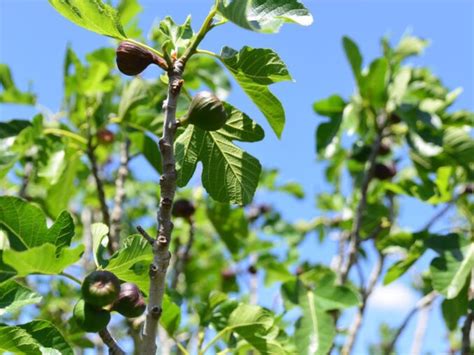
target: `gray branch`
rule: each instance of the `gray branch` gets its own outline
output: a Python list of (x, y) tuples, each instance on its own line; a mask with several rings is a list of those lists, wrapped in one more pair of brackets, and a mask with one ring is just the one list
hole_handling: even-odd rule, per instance
[(159, 229), (158, 234), (152, 245), (154, 257), (149, 271), (150, 281), (149, 301), (147, 311), (145, 326), (143, 332), (143, 350), (144, 354), (155, 354), (157, 349), (156, 341), (158, 322), (162, 312), (162, 303), (165, 290), (167, 269), (169, 265), (170, 257), (169, 247), (173, 226), (171, 219), (171, 211), (176, 189), (176, 172), (174, 150), (174, 139), (176, 128), (176, 111), (180, 90), (183, 83), (182, 77), (183, 69), (182, 61), (176, 61), (172, 70), (168, 73), (169, 79), (168, 95), (164, 104), (165, 118), (162, 138), (159, 144), (162, 157), (163, 167), (163, 173), (160, 179), (161, 197), (158, 218)]

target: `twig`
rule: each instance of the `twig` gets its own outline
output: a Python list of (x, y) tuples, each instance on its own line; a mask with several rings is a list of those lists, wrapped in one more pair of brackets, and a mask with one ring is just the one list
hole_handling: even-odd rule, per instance
[[(100, 176), (97, 161), (92, 143), (92, 137), (89, 131), (88, 135), (87, 146), (87, 155), (89, 160), (91, 164), (91, 171), (94, 178), (96, 184), (99, 202), (103, 220), (104, 224), (110, 227), (110, 216), (107, 204), (106, 199), (103, 182)], [(115, 251), (113, 250), (112, 243), (108, 243), (108, 249), (111, 254)]]
[(141, 226), (137, 226), (136, 228), (139, 233), (153, 246), (155, 242), (155, 239), (150, 236)]
[(384, 255), (379, 252), (378, 257), (376, 264), (373, 269), (368, 281), (367, 287), (362, 292), (362, 297), (361, 304), (358, 310), (350, 327), (348, 336), (346, 341), (341, 352), (341, 354), (347, 355), (350, 354), (354, 345), (359, 331), (362, 324), (363, 319), (367, 304), (367, 300), (372, 293), (375, 287), (383, 269), (384, 263)]
[(105, 328), (98, 333), (104, 343), (109, 349), (109, 354), (112, 355), (125, 355), (125, 353), (120, 347), (107, 329)]
[(109, 243), (111, 244), (111, 248), (115, 251), (119, 248), (121, 226), (123, 211), (123, 205), (125, 197), (125, 182), (129, 173), (128, 167), (130, 142), (127, 137), (124, 142), (121, 143), (120, 150), (120, 165), (117, 172), (117, 177), (115, 181), (115, 190), (114, 207), (111, 214), (110, 221)]
[(18, 194), (19, 196), (20, 197), (24, 199), (28, 199), (27, 193), (27, 189), (30, 182), (30, 177), (32, 173), (33, 169), (33, 165), (29, 160), (25, 165), (24, 169), (24, 173), (23, 173), (21, 186)]
[(338, 276), (339, 283), (342, 284), (346, 281), (352, 266), (356, 260), (358, 249), (360, 242), (360, 231), (362, 224), (363, 215), (366, 209), (368, 188), (370, 183), (374, 176), (376, 159), (379, 151), (383, 136), (383, 131), (386, 119), (385, 115), (382, 115), (377, 118), (377, 122), (381, 120), (380, 128), (370, 154), (368, 161), (368, 167), (364, 174), (361, 189), (361, 197), (357, 207), (352, 230), (350, 236), (348, 256), (346, 262)]
[(472, 354), (471, 349), (471, 341), (470, 336), (471, 332), (472, 324), (474, 320), (474, 313), (471, 311), (469, 311), (462, 328), (462, 343), (461, 354), (464, 355), (468, 355)]
[(192, 246), (194, 242), (195, 231), (195, 227), (194, 218), (188, 219), (189, 227), (189, 234), (187, 242), (182, 253), (178, 250), (175, 267), (175, 272), (174, 272), (171, 284), (171, 288), (176, 289), (179, 280), (179, 276), (183, 273), (186, 265), (189, 259)]
[(413, 340), (410, 353), (412, 355), (417, 355), (421, 354), (421, 352), (428, 323), (430, 313), (432, 304), (428, 304), (425, 308), (421, 310), (415, 331)]
[(400, 336), (406, 327), (413, 316), (419, 311), (424, 308), (428, 306), (436, 299), (437, 295), (436, 291), (432, 291), (432, 292), (426, 295), (417, 302), (415, 306), (407, 315), (401, 325), (397, 330), (392, 340), (389, 344), (384, 351), (385, 354), (391, 354), (394, 350), (397, 341)]
[(440, 210), (426, 223), (422, 229), (423, 230), (428, 230), (441, 218), (445, 215), (456, 202), (460, 196), (456, 196), (450, 201)]

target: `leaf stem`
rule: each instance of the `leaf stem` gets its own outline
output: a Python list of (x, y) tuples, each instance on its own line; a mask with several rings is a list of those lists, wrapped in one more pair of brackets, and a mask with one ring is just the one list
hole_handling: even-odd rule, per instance
[(87, 145), (87, 140), (81, 136), (75, 133), (70, 131), (57, 128), (45, 128), (43, 131), (44, 134), (49, 134), (58, 136), (62, 136), (70, 138), (82, 144), (83, 145)]
[(194, 53), (199, 54), (208, 55), (215, 58), (219, 58), (219, 55), (216, 53), (208, 50), (196, 49), (196, 52)]
[(79, 279), (72, 275), (65, 272), (61, 272), (59, 275), (67, 278), (71, 280), (80, 285), (83, 283), (79, 280)]

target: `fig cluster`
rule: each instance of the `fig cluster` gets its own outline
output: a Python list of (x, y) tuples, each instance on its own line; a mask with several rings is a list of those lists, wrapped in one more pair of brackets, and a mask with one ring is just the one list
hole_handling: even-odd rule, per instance
[(110, 312), (115, 311), (128, 318), (134, 318), (143, 314), (146, 308), (145, 300), (138, 287), (132, 283), (126, 283), (120, 284), (120, 280), (112, 272), (99, 270), (91, 273), (84, 279), (81, 288), (81, 297), (74, 307), (73, 316), (76, 323), (80, 328), (87, 332), (99, 332), (107, 326), (111, 318)]

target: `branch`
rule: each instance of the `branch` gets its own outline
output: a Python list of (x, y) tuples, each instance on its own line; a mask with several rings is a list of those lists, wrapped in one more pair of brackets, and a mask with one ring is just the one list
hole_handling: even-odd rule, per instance
[(125, 353), (120, 347), (112, 336), (106, 328), (105, 328), (98, 333), (104, 343), (109, 349), (109, 354), (112, 355), (125, 355)]
[(115, 190), (114, 207), (111, 214), (110, 223), (109, 243), (111, 244), (111, 248), (115, 251), (119, 248), (121, 225), (123, 212), (123, 205), (125, 197), (125, 182), (129, 174), (128, 165), (130, 157), (129, 152), (130, 146), (130, 142), (127, 137), (124, 142), (121, 143), (120, 150), (120, 164), (115, 182)]
[(361, 189), (361, 197), (357, 207), (352, 230), (350, 235), (349, 250), (347, 260), (340, 273), (338, 279), (339, 283), (342, 284), (346, 281), (352, 266), (356, 261), (358, 249), (360, 242), (360, 230), (362, 226), (362, 219), (367, 203), (368, 188), (370, 183), (374, 176), (376, 159), (378, 154), (383, 137), (383, 129), (386, 120), (385, 115), (377, 117), (377, 122), (383, 120), (375, 141), (372, 148), (368, 161), (368, 167), (364, 174)]
[(410, 352), (411, 355), (417, 355), (421, 354), (422, 347), (428, 323), (431, 308), (431, 304), (423, 309), (420, 313), (419, 317), (415, 331), (413, 340)]
[[(91, 164), (91, 171), (94, 178), (96, 184), (99, 202), (103, 220), (104, 224), (110, 227), (110, 217), (105, 194), (103, 182), (100, 176), (96, 157), (94, 151), (95, 149), (92, 144), (92, 137), (89, 131), (87, 142), (87, 149), (86, 153)], [(112, 255), (114, 251), (112, 247), (112, 243), (108, 242), (108, 250)]]
[(422, 229), (423, 230), (428, 230), (440, 219), (445, 215), (456, 202), (458, 200), (459, 196), (454, 196), (451, 201), (450, 201), (440, 210), (428, 221)]
[(414, 308), (410, 311), (401, 325), (396, 332), (391, 342), (384, 351), (385, 354), (392, 354), (394, 350), (397, 341), (400, 336), (406, 327), (413, 316), (419, 311), (424, 308), (428, 306), (436, 299), (437, 295), (436, 291), (432, 291), (432, 292), (426, 295), (417, 302)]
[(169, 247), (173, 226), (171, 219), (171, 210), (176, 190), (176, 172), (174, 150), (174, 139), (176, 128), (176, 111), (180, 90), (183, 83), (182, 76), (184, 67), (180, 60), (175, 62), (173, 69), (168, 72), (169, 80), (168, 95), (164, 104), (165, 116), (165, 120), (163, 130), (163, 135), (159, 143), (163, 166), (163, 173), (160, 179), (161, 197), (158, 218), (159, 229), (157, 237), (152, 243), (154, 258), (149, 270), (150, 280), (149, 302), (147, 310), (146, 321), (143, 333), (144, 344), (143, 345), (143, 352), (146, 354), (155, 354), (157, 349), (156, 342), (157, 330), (158, 322), (162, 312), (162, 302), (165, 291), (166, 277), (167, 269), (169, 265), (170, 257)]
[(175, 270), (171, 284), (171, 288), (176, 289), (179, 280), (179, 276), (183, 273), (186, 265), (189, 259), (192, 246), (194, 242), (195, 230), (195, 225), (194, 220), (192, 217), (188, 220), (189, 226), (189, 234), (187, 242), (184, 249), (182, 253), (178, 250), (177, 255)]
[(372, 271), (366, 288), (362, 292), (362, 297), (361, 304), (358, 310), (350, 327), (348, 336), (346, 341), (341, 352), (342, 355), (349, 355), (351, 352), (356, 340), (359, 331), (362, 324), (363, 319), (367, 304), (367, 300), (372, 293), (382, 272), (385, 260), (384, 255), (380, 252), (378, 252), (378, 257), (377, 262)]
[(471, 341), (470, 336), (471, 332), (472, 324), (474, 321), (474, 312), (470, 311), (467, 316), (463, 325), (462, 330), (462, 343), (461, 354), (464, 355), (468, 355), (472, 354), (471, 351)]

